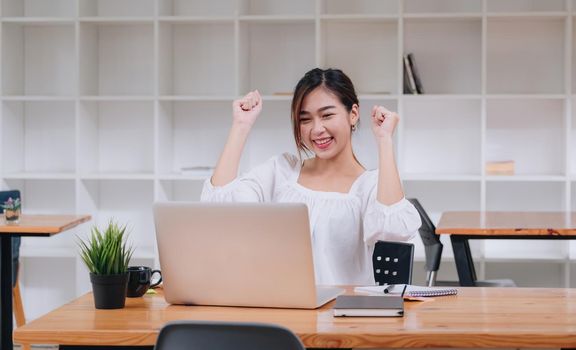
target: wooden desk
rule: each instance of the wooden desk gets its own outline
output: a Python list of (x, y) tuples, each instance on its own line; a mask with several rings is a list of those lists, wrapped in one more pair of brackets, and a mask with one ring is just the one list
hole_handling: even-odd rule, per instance
[(469, 239), (576, 239), (576, 212), (478, 212), (443, 212), (436, 230), (436, 234), (450, 234), (457, 269), (461, 286), (475, 286), (476, 274), (469, 245)]
[(13, 348), (12, 334), (13, 327), (12, 284), (12, 237), (19, 236), (52, 236), (76, 226), (89, 220), (91, 217), (87, 215), (80, 216), (72, 215), (21, 215), (19, 224), (15, 225), (5, 225), (3, 218), (0, 218), (1, 223), (0, 228), (0, 263), (1, 267), (0, 274), (0, 298), (2, 310), (0, 332), (1, 338), (0, 349), (4, 350)]
[(101, 346), (152, 346), (155, 342), (160, 328), (167, 322), (175, 320), (185, 320), (248, 321), (280, 324), (290, 329), (298, 335), (307, 347), (364, 348), (392, 347), (421, 348), (425, 347), (526, 348), (541, 347), (576, 348), (576, 289), (465, 288), (461, 288), (457, 296), (438, 297), (434, 300), (425, 302), (407, 302), (405, 316), (401, 318), (367, 317), (333, 318), (331, 309), (333, 302), (317, 310), (184, 306), (167, 305), (162, 295), (146, 295), (142, 298), (128, 298), (125, 309), (113, 310), (95, 310), (92, 294), (87, 294), (40, 318), (15, 330), (15, 341), (22, 344), (60, 344), (61, 348), (92, 345)]

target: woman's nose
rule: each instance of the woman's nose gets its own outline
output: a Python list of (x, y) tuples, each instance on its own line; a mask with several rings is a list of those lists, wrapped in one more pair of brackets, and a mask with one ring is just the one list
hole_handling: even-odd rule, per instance
[(323, 132), (325, 128), (324, 127), (324, 123), (319, 119), (315, 120), (314, 120), (313, 124), (313, 128), (312, 131), (315, 133), (319, 133)]

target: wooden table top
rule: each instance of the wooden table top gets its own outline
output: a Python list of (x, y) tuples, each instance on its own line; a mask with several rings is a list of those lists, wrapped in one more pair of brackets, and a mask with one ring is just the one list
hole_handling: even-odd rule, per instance
[(53, 235), (74, 227), (91, 219), (91, 215), (21, 215), (19, 223), (15, 225), (5, 225), (3, 218), (0, 221), (0, 234), (7, 233), (16, 233), (24, 236), (38, 234)]
[(168, 321), (179, 320), (206, 320), (263, 322), (279, 324), (289, 328), (299, 336), (307, 347), (375, 348), (380, 347), (412, 348), (419, 347), (533, 348), (537, 347), (576, 348), (576, 289), (470, 288), (459, 288), (459, 295), (440, 297), (424, 302), (407, 302), (404, 318), (368, 317), (350, 317), (336, 318), (332, 316), (332, 302), (316, 310), (193, 306), (168, 305), (161, 294), (145, 296), (141, 298), (127, 298), (126, 308), (118, 310), (95, 310), (91, 293), (83, 296), (14, 331), (14, 342), (24, 344), (105, 345), (137, 346), (154, 344), (160, 328)]
[(469, 212), (444, 212), (441, 217), (436, 229), (436, 234), (485, 235), (513, 235), (558, 236), (576, 236), (576, 212), (489, 212), (471, 211)]

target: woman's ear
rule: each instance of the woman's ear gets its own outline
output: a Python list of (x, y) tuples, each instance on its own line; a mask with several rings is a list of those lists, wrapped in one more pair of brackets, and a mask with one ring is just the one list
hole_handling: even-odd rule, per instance
[(349, 115), (350, 115), (350, 121), (351, 125), (355, 125), (358, 123), (359, 117), (359, 106), (356, 104), (355, 103), (352, 107), (352, 108)]

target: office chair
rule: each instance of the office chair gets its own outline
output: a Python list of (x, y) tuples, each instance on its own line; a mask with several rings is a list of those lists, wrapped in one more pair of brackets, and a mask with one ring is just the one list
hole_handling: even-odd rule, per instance
[[(21, 241), (21, 237), (12, 237), (12, 263), (13, 267), (12, 271), (13, 291), (13, 309), (17, 327), (19, 327), (25, 324), (25, 317), (21, 295), (18, 281), (19, 261), (19, 252)], [(14, 199), (21, 198), (19, 190), (10, 190), (6, 191), (0, 191), (0, 203), (3, 203), (10, 198)], [(4, 213), (2, 207), (0, 207), (0, 213)]]
[(283, 327), (271, 324), (230, 322), (184, 321), (177, 321), (166, 324), (160, 331), (154, 350), (187, 350), (191, 349), (214, 350), (240, 350), (263, 349), (290, 350), (306, 350), (299, 338), (289, 330)]
[(393, 284), (411, 284), (412, 278), (412, 273), (414, 250), (414, 245), (410, 243), (381, 241), (377, 241), (375, 245), (372, 260), (375, 280), (378, 285), (383, 285), (384, 283)]
[[(422, 224), (419, 230), (419, 234), (424, 245), (426, 261), (425, 267), (427, 272), (426, 282), (428, 286), (433, 286), (437, 285), (446, 286), (458, 286), (460, 282), (454, 281), (436, 281), (437, 273), (439, 269), (440, 265), (443, 248), (440, 238), (435, 232), (436, 228), (426, 212), (420, 203), (417, 198), (410, 198), (409, 200), (416, 208), (421, 218)], [(510, 279), (498, 279), (496, 280), (491, 280), (475, 281), (475, 286), (480, 287), (517, 287), (514, 281)]]

